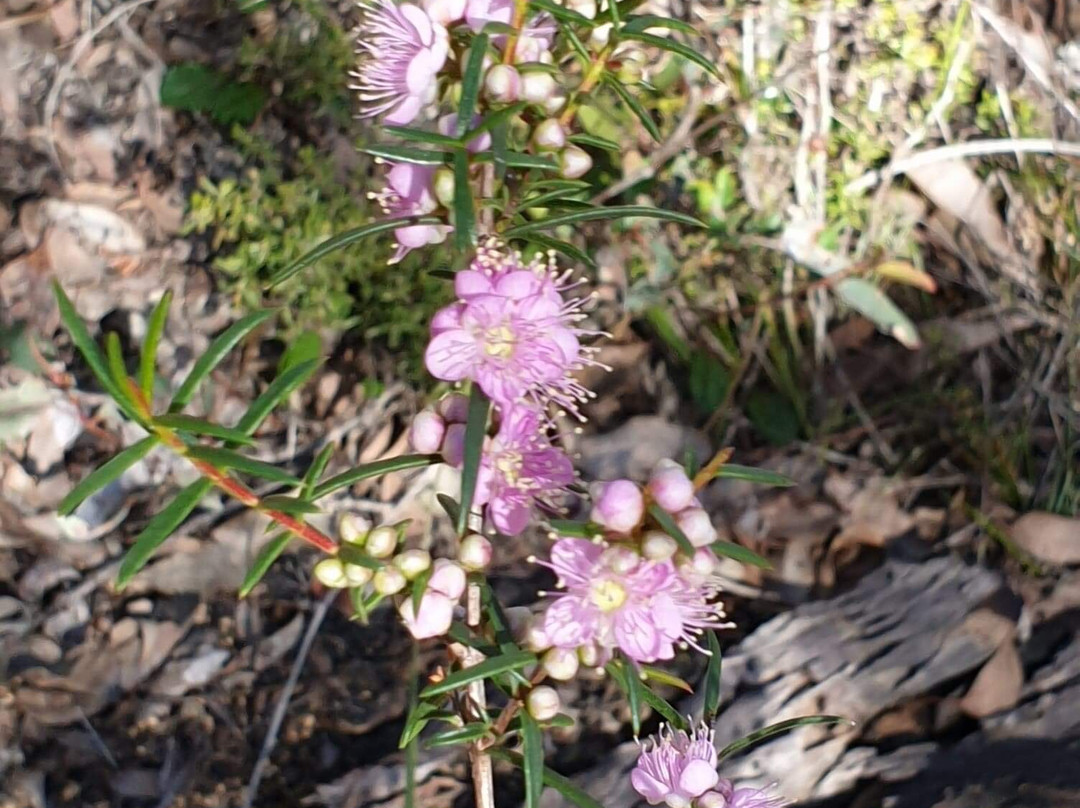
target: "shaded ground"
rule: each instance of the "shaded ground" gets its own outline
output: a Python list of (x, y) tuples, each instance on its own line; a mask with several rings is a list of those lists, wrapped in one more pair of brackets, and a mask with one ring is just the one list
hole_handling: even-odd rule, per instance
[[(602, 356), (616, 371), (590, 381), (600, 394), (578, 447), (587, 476), (640, 475), (656, 458), (735, 445), (739, 462), (776, 467), (800, 482), (782, 493), (719, 485), (708, 496), (731, 538), (771, 558), (774, 572), (727, 568), (735, 642), (789, 609), (849, 591), (886, 560), (952, 559), (1000, 577), (1001, 587), (985, 606), (995, 615), (985, 657), (870, 719), (853, 745), (884, 755), (922, 742), (939, 745), (926, 783), (991, 789), (963, 764), (967, 748), (1015, 710), (1040, 705), (1080, 675), (1073, 660), (1080, 605), (1078, 287), (1076, 161), (1039, 153), (1018, 157), (999, 142), (988, 158), (947, 161), (866, 186), (867, 173), (936, 146), (1010, 137), (1076, 140), (1077, 10), (1069, 4), (839, 3), (677, 7), (700, 26), (727, 79), (720, 88), (688, 91), (677, 64), (654, 64), (650, 77), (665, 93), (653, 110), (669, 140), (658, 148), (601, 98), (593, 126), (608, 137), (612, 120), (626, 127), (623, 152), (597, 161), (628, 202), (640, 197), (708, 217), (708, 235), (643, 224), (585, 234), (599, 261), (597, 321), (615, 335)], [(175, 384), (215, 334), (263, 296), (262, 273), (366, 216), (367, 164), (356, 156), (340, 74), (350, 9), (273, 5), (248, 15), (208, 3), (54, 4), (0, 0), (0, 569), (0, 790), (9, 805), (240, 805), (294, 657), (321, 595), (310, 586), (306, 553), (287, 554), (247, 601), (233, 595), (264, 534), (262, 524), (211, 498), (126, 592), (109, 586), (124, 546), (191, 470), (156, 453), (63, 521), (54, 507), (76, 481), (134, 436), (95, 387), (60, 328), (47, 280), (59, 277), (94, 330), (119, 330), (132, 362), (152, 304), (166, 287), (177, 296), (162, 347), (161, 384)], [(335, 469), (402, 452), (404, 428), (425, 394), (414, 356), (439, 288), (418, 264), (387, 274), (378, 250), (355, 253), (275, 298), (287, 312), (222, 366), (198, 406), (226, 423), (262, 388), (288, 346), (307, 340), (332, 354), (323, 372), (259, 433), (259, 456), (300, 467), (321, 445), (335, 444)], [(384, 610), (363, 628), (332, 609), (315, 638), (287, 711), (257, 804), (402, 805), (403, 768), (395, 746), (412, 672), (446, 662), (425, 645), (415, 662), (408, 638)], [(582, 679), (563, 693), (580, 720), (548, 757), (560, 772), (596, 772), (630, 736), (628, 718), (610, 682)], [(159, 89), (168, 64), (203, 63), (262, 89), (267, 99), (247, 129), (161, 107)], [(384, 520), (413, 517), (416, 536), (442, 541), (433, 493), (454, 483), (433, 470), (344, 491), (326, 510)], [(883, 285), (904, 319), (883, 321), (909, 348), (847, 311), (838, 283), (821, 278), (834, 267)], [(545, 545), (540, 535), (499, 546), (494, 582), (508, 604), (530, 606), (547, 580), (522, 560)], [(468, 805), (464, 762), (439, 750), (421, 754), (419, 805)], [(838, 799), (876, 807), (884, 796), (881, 771), (866, 769)], [(1026, 743), (1055, 756), (1073, 735), (1042, 723)], [(500, 780), (511, 805), (518, 785), (511, 774)], [(698, 676), (699, 661), (684, 659), (680, 675)], [(941, 795), (905, 795), (914, 807)]]

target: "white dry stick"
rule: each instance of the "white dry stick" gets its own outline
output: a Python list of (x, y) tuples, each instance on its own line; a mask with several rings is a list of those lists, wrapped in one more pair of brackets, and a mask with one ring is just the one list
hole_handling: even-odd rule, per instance
[(814, 41), (817, 67), (819, 120), (817, 130), (818, 142), (812, 158), (816, 184), (815, 201), (815, 213), (818, 221), (824, 225), (826, 218), (827, 171), (828, 141), (833, 114), (830, 89), (831, 81), (830, 65), (832, 0), (826, 0), (817, 20)]

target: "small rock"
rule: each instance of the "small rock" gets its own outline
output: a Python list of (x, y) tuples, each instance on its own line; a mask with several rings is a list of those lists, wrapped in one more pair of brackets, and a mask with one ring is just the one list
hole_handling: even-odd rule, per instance
[(1011, 527), (1010, 532), (1013, 541), (1023, 550), (1038, 560), (1052, 565), (1067, 565), (1080, 564), (1080, 518), (1072, 518), (1044, 512), (1030, 512), (1020, 517)]

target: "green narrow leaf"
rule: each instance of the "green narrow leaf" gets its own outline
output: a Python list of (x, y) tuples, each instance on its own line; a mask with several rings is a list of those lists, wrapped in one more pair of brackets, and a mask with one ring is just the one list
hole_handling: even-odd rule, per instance
[(624, 32), (622, 38), (639, 42), (679, 55), (697, 65), (719, 79), (720, 73), (716, 66), (703, 54), (682, 42), (672, 39), (642, 32)]
[(838, 716), (828, 715), (815, 715), (782, 721), (759, 730), (729, 744), (720, 751), (718, 757), (721, 761), (730, 756), (777, 735), (786, 733), (802, 726), (815, 725), (833, 725), (846, 723), (854, 727), (854, 722)]
[(489, 731), (488, 725), (482, 722), (471, 722), (462, 727), (457, 727), (436, 733), (428, 738), (424, 743), (425, 748), (435, 748), (465, 744), (483, 738)]
[(404, 146), (377, 144), (372, 144), (362, 149), (362, 153), (396, 162), (401, 162), (422, 165), (443, 165), (448, 161), (450, 154), (443, 151), (437, 151)]
[(109, 332), (105, 338), (106, 352), (110, 375), (117, 389), (125, 402), (131, 403), (131, 397), (128, 386), (129, 380), (123, 358), (119, 335), (115, 332)]
[[(414, 736), (409, 741), (400, 743), (400, 747), (405, 747), (405, 775), (404, 808), (415, 808), (416, 774), (418, 759), (418, 745)], [(408, 671), (409, 682), (408, 695), (409, 714), (410, 718), (416, 713), (418, 706), (419, 672), (419, 645), (414, 642), (412, 646)], [(406, 732), (410, 728), (407, 721)]]
[(182, 523), (211, 489), (212, 483), (205, 479), (200, 479), (181, 490), (173, 500), (153, 517), (136, 539), (122, 560), (117, 576), (117, 589), (122, 590), (128, 585), (135, 574), (143, 567), (158, 548)]
[(489, 114), (483, 118), (477, 126), (470, 130), (461, 138), (462, 142), (467, 144), (483, 133), (491, 131), (514, 118), (527, 107), (529, 103), (521, 101), (503, 108)]
[(613, 661), (605, 667), (626, 695), (630, 713), (632, 730), (635, 737), (640, 734), (641, 724), (641, 704), (643, 687), (636, 668), (625, 658)]
[(477, 385), (473, 384), (470, 394), (465, 433), (460, 504), (456, 529), (459, 536), (464, 536), (468, 526), (468, 518), (471, 510), (477, 482), (483, 442), (486, 432), (490, 403)]
[(380, 127), (387, 133), (396, 136), (405, 141), (424, 143), (442, 147), (447, 151), (454, 151), (462, 147), (462, 141), (456, 137), (444, 135), (437, 132), (390, 125)]
[[(558, 166), (553, 158), (543, 155), (535, 155), (527, 153), (507, 150), (503, 154), (502, 159), (505, 165), (512, 168), (531, 169), (557, 170)], [(477, 158), (483, 160), (486, 155), (481, 155)]]
[(672, 705), (649, 688), (643, 685), (640, 689), (640, 698), (668, 722), (678, 729), (689, 730), (688, 720), (678, 712)]
[(436, 495), (437, 500), (447, 514), (453, 524), (456, 526), (459, 516), (460, 508), (457, 502), (453, 498), (446, 494), (442, 493)]
[(454, 184), (453, 203), (455, 244), (461, 249), (466, 250), (473, 244), (475, 236), (475, 212), (473, 202), (472, 190), (469, 181), (469, 155), (465, 152), (459, 152), (454, 155), (453, 169), (454, 175)]
[(429, 217), (403, 217), (387, 220), (382, 220), (348, 230), (328, 239), (289, 265), (276, 272), (270, 279), (267, 286), (271, 288), (287, 280), (329, 254), (355, 243), (365, 238), (408, 225), (419, 224), (444, 224), (440, 218)]
[(290, 341), (278, 362), (277, 373), (281, 374), (293, 367), (308, 361), (319, 361), (322, 356), (322, 340), (317, 332), (310, 330), (306, 330)]
[(499, 181), (503, 180), (507, 169), (506, 158), (508, 151), (508, 137), (509, 125), (506, 121), (496, 125), (492, 131), (492, 147), (491, 152), (496, 171), (496, 177)]
[[(545, 766), (542, 779), (545, 785), (554, 789), (579, 808), (605, 808), (601, 804), (576, 786), (567, 778)], [(523, 768), (524, 762), (522, 756), (518, 753), (509, 751), (499, 747), (495, 747), (488, 752), (494, 758), (511, 763), (519, 768)]]
[(648, 506), (648, 512), (658, 524), (664, 532), (671, 536), (679, 546), (680, 551), (689, 557), (693, 557), (696, 549), (678, 526), (670, 515), (655, 503)]
[(170, 429), (197, 435), (214, 437), (243, 445), (250, 445), (254, 442), (250, 436), (234, 428), (215, 423), (198, 417), (173, 412), (164, 414), (154, 419), (156, 425)]
[(521, 202), (519, 207), (523, 210), (531, 208), (542, 208), (553, 202), (557, 203), (561, 202), (572, 203), (577, 206), (589, 204), (586, 200), (580, 199), (582, 192), (578, 189), (554, 189), (528, 198)]
[(481, 33), (472, 39), (469, 50), (469, 54), (463, 69), (462, 80), (461, 98), (458, 110), (455, 135), (460, 139), (468, 130), (471, 125), (477, 102), (483, 77), (483, 65), (487, 52), (489, 37), (486, 33)]
[(299, 485), (301, 481), (293, 475), (272, 464), (250, 458), (232, 450), (224, 448), (204, 446), (192, 446), (187, 449), (187, 455), (196, 460), (200, 460), (222, 469), (230, 469), (272, 482), (293, 486)]
[(90, 474), (71, 490), (63, 499), (56, 510), (62, 516), (69, 515), (88, 497), (117, 479), (128, 469), (148, 454), (151, 449), (159, 443), (157, 436), (148, 436), (120, 452)]
[(720, 540), (711, 544), (710, 548), (717, 554), (731, 558), (737, 561), (763, 569), (771, 569), (772, 565), (767, 559), (740, 545), (724, 540)]
[(580, 522), (569, 520), (553, 519), (548, 521), (551, 530), (561, 537), (580, 538), (590, 539), (603, 534), (603, 528), (595, 523), (589, 522)]
[(153, 385), (157, 350), (168, 315), (172, 299), (172, 291), (167, 289), (153, 310), (148, 322), (146, 337), (142, 345), (139, 369), (139, 385), (148, 404), (152, 404), (153, 398)]
[(518, 670), (536, 662), (538, 658), (533, 654), (523, 650), (517, 650), (509, 653), (487, 659), (476, 665), (456, 671), (439, 682), (431, 684), (421, 692), (421, 698), (428, 698), (455, 690), (476, 681), (514, 670)]
[(399, 748), (404, 748), (414, 741), (431, 720), (452, 719), (455, 714), (442, 709), (434, 704), (426, 702), (418, 702), (414, 700), (406, 720), (399, 742)]
[(552, 249), (568, 257), (572, 260), (594, 270), (597, 268), (595, 261), (586, 253), (574, 245), (564, 241), (552, 238), (539, 233), (534, 233), (529, 236), (529, 241), (547, 249)]
[(522, 768), (525, 780), (526, 808), (539, 808), (544, 784), (543, 772), (544, 766), (544, 758), (543, 737), (539, 724), (527, 711), (522, 711), (520, 715), (521, 735), (523, 758)]
[(606, 74), (603, 81), (618, 95), (620, 99), (640, 121), (652, 138), (657, 142), (661, 142), (661, 135), (658, 127), (648, 111), (636, 97), (616, 78)]
[(835, 288), (835, 292), (849, 305), (861, 314), (869, 319), (884, 333), (890, 335), (906, 347), (913, 349), (920, 347), (921, 343), (917, 328), (907, 315), (880, 289), (872, 283), (862, 278), (847, 278), (840, 281)]
[(143, 421), (132, 408), (126, 393), (119, 390), (113, 380), (104, 356), (87, 329), (85, 324), (59, 283), (54, 280), (53, 285), (54, 294), (57, 299), (60, 317), (68, 331), (74, 344), (84, 358), (101, 387), (113, 399), (124, 414), (137, 423)]
[(299, 363), (289, 368), (275, 378), (261, 395), (252, 403), (236, 425), (235, 429), (245, 435), (252, 435), (270, 413), (296, 389), (304, 384), (321, 364), (321, 360), (316, 359)]
[(328, 442), (320, 451), (306, 472), (303, 478), (303, 496), (310, 498), (313, 491), (319, 479), (325, 470), (332, 456), (334, 449), (334, 445)]
[(718, 711), (721, 697), (722, 650), (715, 632), (707, 631), (707, 638), (710, 655), (703, 683), (703, 713), (705, 723), (711, 724)]
[(421, 603), (431, 577), (433, 573), (433, 566), (430, 566), (413, 580), (411, 590), (411, 599), (414, 614), (419, 614)]
[(627, 18), (621, 32), (632, 33), (644, 31), (650, 28), (666, 28), (679, 31), (689, 36), (697, 36), (698, 32), (689, 24), (681, 20), (652, 14), (634, 15)]
[(365, 552), (357, 545), (346, 543), (342, 543), (339, 547), (338, 556), (344, 564), (354, 564), (376, 570), (380, 569), (386, 565), (385, 560), (376, 559)]
[(648, 665), (640, 664), (639, 667), (646, 679), (652, 681), (679, 689), (692, 694), (694, 689), (683, 679), (665, 670)]
[(519, 237), (538, 230), (545, 230), (566, 224), (573, 224), (588, 221), (634, 217), (654, 218), (696, 227), (704, 227), (703, 223), (691, 216), (674, 211), (646, 206), (625, 205), (593, 208), (586, 210), (576, 211), (542, 220), (512, 227), (503, 233), (504, 237), (509, 238)]
[(321, 512), (319, 507), (310, 502), (298, 497), (283, 495), (270, 495), (262, 498), (261, 503), (263, 508), (275, 510), (291, 515), (307, 515)]
[(348, 487), (359, 481), (391, 472), (423, 467), (437, 463), (444, 462), (441, 455), (433, 454), (412, 454), (376, 461), (356, 467), (333, 477), (315, 486), (311, 496), (312, 499), (319, 499), (342, 488)]
[(253, 562), (251, 567), (247, 572), (239, 590), (239, 595), (242, 599), (249, 594), (264, 576), (271, 566), (283, 552), (290, 542), (292, 535), (289, 531), (282, 531), (265, 544)]
[(796, 484), (794, 480), (777, 472), (735, 464), (723, 464), (717, 471), (713, 478), (720, 478), (741, 480), (764, 485), (778, 487), (790, 487)]
[(592, 146), (607, 151), (620, 151), (620, 145), (612, 140), (592, 134), (586, 133), (578, 133), (569, 136), (569, 140), (575, 144)]
[(592, 28), (600, 24), (600, 23), (566, 7), (557, 4), (548, 0), (529, 0), (529, 6), (535, 9), (547, 12), (558, 20), (580, 26)]
[(197, 361), (174, 395), (169, 407), (169, 412), (177, 412), (189, 403), (197, 388), (232, 349), (252, 331), (275, 313), (271, 310), (263, 310), (247, 315), (234, 323), (215, 339), (211, 343), (207, 350)]

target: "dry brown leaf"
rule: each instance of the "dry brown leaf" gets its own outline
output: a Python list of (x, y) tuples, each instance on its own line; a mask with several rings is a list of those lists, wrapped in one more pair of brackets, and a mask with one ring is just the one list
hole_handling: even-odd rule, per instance
[(1038, 560), (1049, 564), (1062, 565), (1080, 564), (1080, 518), (1072, 518), (1044, 512), (1030, 512), (1020, 517), (1011, 527), (1010, 534), (1014, 542), (1022, 549)]
[(996, 208), (988, 188), (969, 166), (961, 160), (947, 160), (912, 168), (906, 172), (908, 177), (935, 205), (961, 221), (993, 251), (1000, 254), (1011, 254), (1013, 250), (1008, 238), (1004, 223)]
[(1011, 640), (1002, 643), (994, 654), (982, 668), (960, 704), (962, 711), (975, 718), (982, 718), (1011, 708), (1018, 702), (1024, 681), (1023, 669), (1016, 647)]

